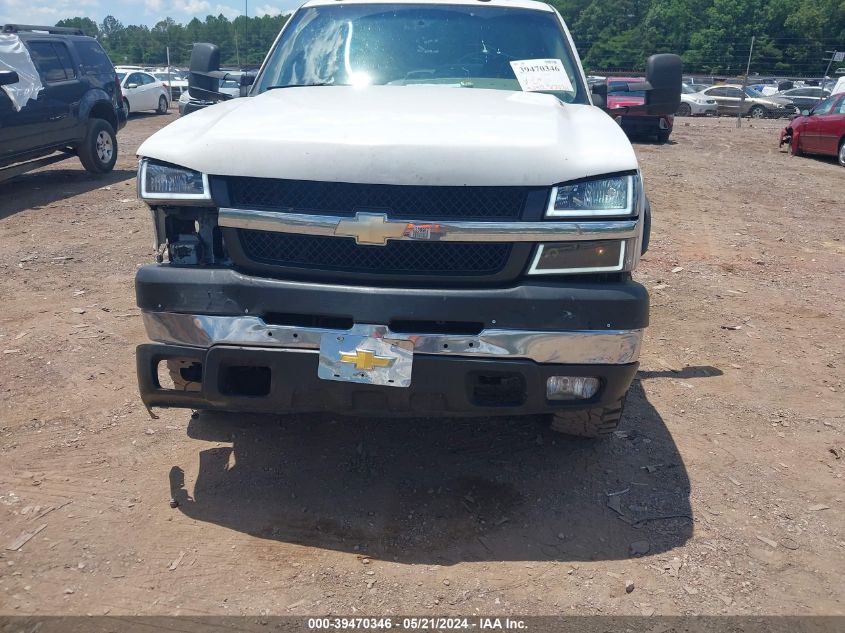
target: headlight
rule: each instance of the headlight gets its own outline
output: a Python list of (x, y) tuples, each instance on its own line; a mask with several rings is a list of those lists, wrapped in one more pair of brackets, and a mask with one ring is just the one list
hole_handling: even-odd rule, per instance
[(139, 196), (146, 200), (210, 201), (211, 197), (207, 175), (193, 170), (151, 162), (145, 159), (140, 162), (138, 175), (139, 189)]
[(638, 210), (635, 201), (635, 176), (625, 175), (591, 179), (560, 185), (552, 188), (549, 206), (546, 212), (546, 217), (622, 216), (635, 214)]

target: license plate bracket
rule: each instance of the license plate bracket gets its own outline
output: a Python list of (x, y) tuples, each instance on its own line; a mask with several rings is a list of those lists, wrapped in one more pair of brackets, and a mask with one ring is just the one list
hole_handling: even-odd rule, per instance
[(321, 336), (318, 372), (318, 377), (327, 380), (396, 387), (409, 387), (411, 383), (413, 360), (413, 341), (390, 339), (363, 335), (326, 333)]

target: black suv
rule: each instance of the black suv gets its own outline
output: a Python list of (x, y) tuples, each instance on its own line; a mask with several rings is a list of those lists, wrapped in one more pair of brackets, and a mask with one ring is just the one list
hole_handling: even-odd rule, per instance
[[(111, 172), (117, 158), (116, 132), (125, 125), (127, 115), (123, 108), (121, 88), (111, 61), (98, 42), (78, 29), (7, 24), (0, 28), (1, 33), (16, 35), (19, 41), (0, 49), (0, 105), (0, 182), (30, 170), (77, 155), (87, 171), (94, 173)], [(14, 87), (23, 88), (35, 84), (35, 71), (42, 85), (41, 90), (16, 108)]]

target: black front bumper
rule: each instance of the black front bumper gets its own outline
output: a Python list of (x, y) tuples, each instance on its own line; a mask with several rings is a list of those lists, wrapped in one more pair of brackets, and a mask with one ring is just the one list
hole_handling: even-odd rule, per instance
[[(423, 415), (506, 415), (547, 413), (558, 409), (606, 405), (618, 400), (627, 390), (637, 370), (637, 364), (573, 364), (539, 363), (524, 358), (455, 356), (415, 353), (411, 385), (405, 388), (321, 380), (317, 375), (319, 356), (316, 351), (215, 344), (207, 348), (159, 343), (138, 346), (137, 367), (142, 401), (149, 406), (278, 413), (289, 412), (328, 411), (344, 414)], [(648, 295), (642, 286), (629, 280), (607, 283), (537, 281), (510, 288), (488, 289), (412, 289), (331, 285), (250, 277), (228, 269), (188, 268), (160, 265), (141, 268), (136, 277), (137, 303), (145, 311), (206, 315), (270, 317), (280, 313), (351, 319), (352, 323), (388, 325), (397, 321), (430, 322), (443, 321), (476, 322), (486, 329), (556, 331), (637, 330), (648, 325)], [(159, 365), (170, 358), (190, 359), (202, 365), (200, 391), (164, 390), (159, 381)], [(554, 375), (599, 377), (601, 389), (589, 400), (551, 401), (546, 398), (546, 380)]]
[[(370, 385), (322, 380), (317, 375), (319, 355), (315, 352), (246, 347), (216, 346), (206, 349), (160, 344), (146, 344), (137, 347), (137, 368), (142, 401), (149, 407), (171, 407), (260, 413), (313, 412), (399, 416), (454, 415), (517, 415), (547, 413), (555, 410), (611, 404), (623, 396), (637, 371), (638, 363), (622, 365), (574, 365), (538, 364), (528, 360), (475, 359), (415, 354), (412, 385), (407, 388)], [(159, 383), (157, 369), (159, 362), (174, 357), (194, 359), (203, 365), (201, 391), (179, 391), (163, 389)], [(592, 399), (584, 401), (553, 402), (546, 399), (546, 380), (553, 375), (600, 377), (602, 387)], [(258, 394), (248, 394), (241, 380), (233, 375), (248, 376), (246, 368), (266, 368), (270, 383)]]

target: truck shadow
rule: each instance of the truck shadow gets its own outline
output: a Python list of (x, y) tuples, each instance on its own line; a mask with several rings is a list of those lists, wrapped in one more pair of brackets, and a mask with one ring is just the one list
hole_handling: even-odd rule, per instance
[[(667, 551), (684, 544), (694, 532), (688, 475), (674, 442), (656, 409), (647, 401), (638, 378), (631, 388), (623, 428), (607, 442), (568, 439), (549, 432), (537, 417), (466, 419), (343, 419), (327, 415), (269, 417), (206, 413), (190, 420), (188, 432), (192, 438), (233, 444), (202, 451), (192, 498), (185, 486), (183, 470), (175, 465), (170, 472), (171, 495), (186, 516), (267, 539), (356, 553), (373, 558), (407, 563), (454, 564), (463, 561), (504, 560), (550, 560), (565, 561), (621, 559), (631, 556), (631, 543), (652, 553)], [(677, 379), (721, 375), (719, 369), (704, 367), (664, 373)], [(639, 378), (662, 377), (664, 372), (655, 372)]]
[[(7, 181), (0, 183), (0, 220), (4, 219), (24, 210), (37, 209), (58, 201), (135, 178), (136, 170), (116, 169), (103, 175), (92, 175), (85, 171), (74, 156), (67, 160), (67, 168), (49, 168), (27, 173)], [(134, 187), (125, 187), (125, 197), (135, 197)], [(122, 192), (115, 191), (116, 196)], [(65, 165), (64, 161), (58, 164)]]

